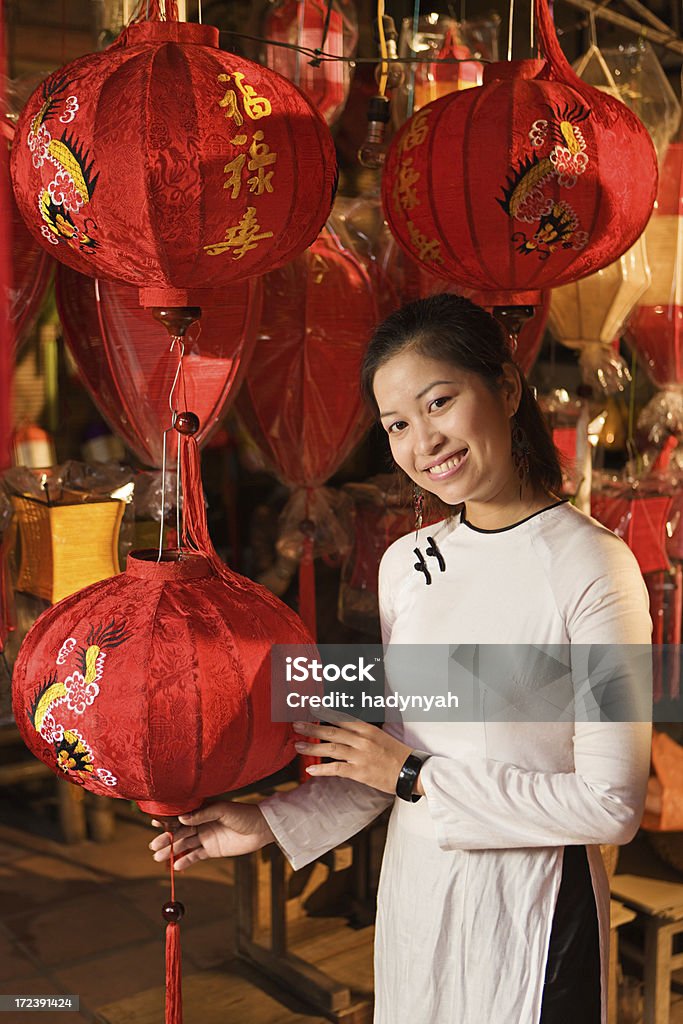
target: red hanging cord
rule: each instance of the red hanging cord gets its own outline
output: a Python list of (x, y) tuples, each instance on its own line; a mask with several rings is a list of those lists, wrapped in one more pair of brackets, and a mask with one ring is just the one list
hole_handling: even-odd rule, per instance
[(166, 932), (166, 989), (165, 1024), (182, 1024), (183, 1019), (182, 1008), (182, 983), (180, 930), (179, 923), (184, 914), (184, 905), (175, 899), (175, 886), (173, 840), (173, 833), (170, 831), (171, 845), (170, 870), (171, 900), (165, 904), (162, 909), (163, 916), (167, 923)]

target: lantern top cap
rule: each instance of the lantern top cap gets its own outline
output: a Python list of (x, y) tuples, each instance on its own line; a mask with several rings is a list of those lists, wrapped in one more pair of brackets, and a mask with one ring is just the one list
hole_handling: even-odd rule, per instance
[(150, 43), (175, 43), (199, 45), (218, 48), (219, 44), (219, 30), (212, 25), (175, 21), (145, 21), (138, 24), (129, 25), (124, 31), (125, 46), (135, 46)]
[(205, 556), (193, 553), (182, 553), (175, 550), (163, 550), (160, 562), (158, 549), (144, 549), (131, 552), (128, 557), (126, 567), (126, 575), (156, 582), (174, 582), (208, 577), (215, 574), (210, 562)]
[(483, 75), (483, 85), (489, 84), (494, 81), (505, 80), (532, 80), (543, 76), (543, 72), (548, 67), (545, 59), (528, 59), (527, 60), (505, 61), (499, 61), (485, 65)]

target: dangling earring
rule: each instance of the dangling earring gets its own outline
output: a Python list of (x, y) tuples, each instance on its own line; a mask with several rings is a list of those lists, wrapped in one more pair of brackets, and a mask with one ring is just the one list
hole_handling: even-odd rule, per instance
[(513, 416), (513, 423), (511, 435), (511, 454), (516, 473), (520, 481), (520, 485), (519, 496), (521, 501), (522, 495), (522, 490), (528, 480), (530, 468), (529, 457), (531, 453), (531, 448), (526, 433)]
[(415, 519), (415, 526), (416, 538), (419, 530), (421, 529), (423, 521), (424, 503), (424, 493), (418, 485), (414, 484), (413, 491), (413, 504)]

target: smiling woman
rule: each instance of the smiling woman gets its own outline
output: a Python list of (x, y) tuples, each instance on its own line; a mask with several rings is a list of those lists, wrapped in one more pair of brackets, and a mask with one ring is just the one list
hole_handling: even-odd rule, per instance
[(417, 486), (435, 495), (444, 505), (455, 506), (467, 500), (468, 519), (484, 527), (498, 528), (544, 506), (561, 487), (561, 467), (552, 440), (529, 386), (513, 360), (503, 330), (493, 317), (469, 301), (446, 293), (407, 305), (392, 315), (377, 329), (363, 365), (361, 387), (387, 433), (395, 462)]
[[(471, 722), (403, 718), (378, 728), (345, 716), (338, 726), (297, 723), (297, 731), (322, 743), (298, 742), (297, 750), (332, 759), (306, 769), (315, 779), (250, 807), (224, 801), (185, 817), (174, 843), (182, 867), (209, 856), (233, 855), (277, 841), (294, 868), (303, 867), (361, 829), (393, 802), (379, 887), (375, 951), (375, 1024), (606, 1024), (610, 892), (597, 844), (629, 842), (640, 823), (649, 765), (650, 724), (573, 712), (596, 669), (602, 693), (646, 694), (635, 704), (648, 707), (649, 674), (643, 667), (651, 633), (646, 589), (631, 551), (618, 537), (558, 498), (561, 477), (558, 457), (533, 395), (513, 361), (501, 327), (483, 309), (450, 294), (411, 303), (380, 324), (367, 350), (361, 386), (385, 429), (396, 464), (417, 487), (447, 507), (443, 520), (402, 537), (387, 549), (380, 566), (379, 597), (389, 691), (397, 690), (390, 660), (410, 666), (408, 645), (444, 644), (464, 661), (484, 645), (506, 645), (515, 656), (503, 661), (504, 687), (526, 713), (505, 718), (485, 694)], [(564, 645), (569, 712), (534, 717), (534, 708), (554, 706), (547, 697)], [(426, 688), (429, 666), (415, 660), (414, 692)], [(158, 860), (170, 856), (167, 836), (152, 842)], [(478, 654), (470, 679), (484, 692)]]

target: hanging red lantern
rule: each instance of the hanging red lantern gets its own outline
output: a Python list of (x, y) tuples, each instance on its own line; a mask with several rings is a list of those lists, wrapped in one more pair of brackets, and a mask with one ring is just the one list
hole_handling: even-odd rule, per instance
[(212, 26), (171, 21), (145, 21), (130, 25), (110, 48), (83, 57), (54, 72), (30, 98), (20, 118), (11, 162), (17, 205), (34, 237), (57, 258), (82, 274), (125, 281), (138, 287), (142, 306), (188, 306), (188, 289), (199, 304), (214, 291), (289, 261), (316, 237), (331, 207), (336, 178), (334, 146), (327, 127), (312, 103), (286, 79), (248, 60), (218, 49), (219, 31)]
[(422, 108), (400, 130), (389, 149), (383, 182), (383, 198), (387, 220), (398, 241), (429, 271), (451, 279), (461, 287), (486, 294), (486, 305), (535, 305), (542, 290), (580, 278), (613, 262), (637, 239), (651, 214), (657, 179), (656, 154), (647, 130), (621, 102), (584, 84), (570, 68), (557, 41), (546, 0), (534, 0), (540, 43), (547, 59), (498, 63), (486, 66), (483, 86), (448, 95)]
[[(160, 468), (162, 461), (163, 432), (171, 425), (169, 397), (178, 366), (178, 352), (171, 351), (167, 331), (139, 307), (136, 289), (117, 281), (94, 281), (61, 265), (57, 275), (57, 303), (66, 341), (95, 404), (109, 424), (143, 463)], [(202, 320), (191, 325), (183, 338), (183, 401), (198, 414), (201, 425), (197, 438), (200, 445), (208, 439), (234, 398), (252, 353), (260, 306), (260, 284), (255, 280), (236, 283), (224, 297), (217, 294), (204, 306)], [(175, 458), (176, 431), (168, 433), (167, 460)]]
[[(15, 343), (18, 348), (34, 324), (51, 280), (54, 263), (42, 247), (37, 244), (27, 229), (16, 205), (13, 195), (10, 195), (11, 219), (12, 280), (9, 296), (9, 316), (13, 325)], [(7, 146), (11, 145), (15, 132), (14, 122), (23, 102), (25, 82), (18, 79), (8, 83), (7, 92), (3, 98), (4, 116), (0, 123), (0, 135), (4, 136)], [(34, 78), (31, 85), (36, 86)]]
[(22, 645), (13, 674), (13, 706), (17, 725), (28, 748), (57, 774), (98, 794), (135, 800), (144, 811), (157, 815), (175, 815), (196, 809), (207, 798), (245, 786), (283, 767), (295, 757), (291, 724), (271, 721), (270, 653), (273, 643), (309, 643), (309, 635), (295, 614), (264, 588), (230, 571), (217, 557), (209, 542), (199, 477), (198, 451), (191, 437), (183, 448), (184, 523), (192, 523), (183, 553), (139, 552), (129, 556), (126, 572), (86, 588), (47, 610), (37, 621)]
[(18, 348), (33, 327), (50, 284), (55, 263), (49, 256), (35, 241), (27, 229), (12, 197), (12, 285), (10, 305), (10, 316), (14, 324), (15, 342)]
[(361, 261), (341, 243), (326, 227), (312, 246), (294, 262), (263, 277), (263, 310), (257, 336), (258, 358), (252, 364), (237, 401), (238, 410), (248, 430), (279, 477), (292, 487), (318, 487), (325, 482), (363, 436), (369, 424), (358, 385), (361, 361), (378, 315), (371, 279)]
[[(352, 73), (350, 59), (355, 52), (358, 36), (356, 11), (351, 0), (285, 0), (277, 0), (271, 6), (264, 20), (263, 34), (269, 41), (265, 49), (265, 64), (294, 83), (312, 102), (328, 124), (332, 124), (342, 115), (349, 93)], [(315, 61), (308, 55), (296, 48), (317, 49), (344, 59)]]
[(322, 487), (360, 440), (370, 424), (358, 386), (361, 361), (378, 314), (371, 280), (362, 262), (342, 245), (337, 235), (325, 228), (315, 243), (297, 260), (264, 276), (263, 311), (258, 336), (258, 357), (252, 364), (237, 401), (237, 409), (251, 439), (260, 450), (264, 461), (282, 481), (295, 490), (284, 518), (296, 522), (297, 544), (303, 551), (301, 613), (310, 630), (316, 629), (312, 554), (338, 550), (340, 530), (331, 502)]

